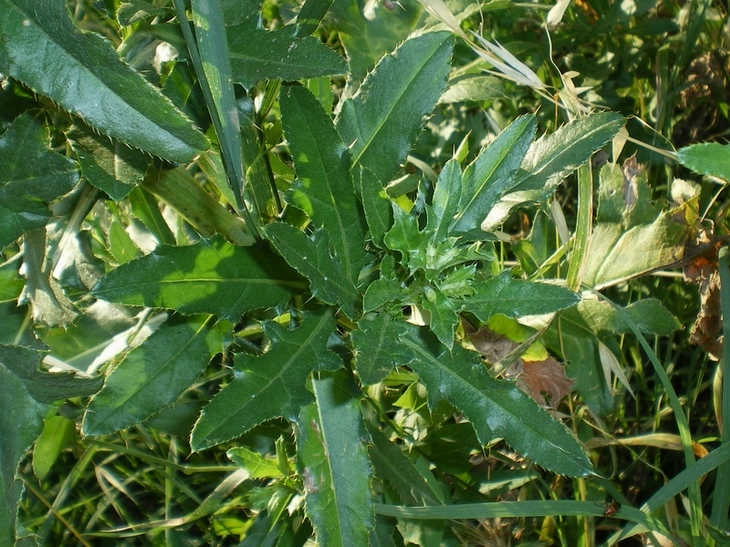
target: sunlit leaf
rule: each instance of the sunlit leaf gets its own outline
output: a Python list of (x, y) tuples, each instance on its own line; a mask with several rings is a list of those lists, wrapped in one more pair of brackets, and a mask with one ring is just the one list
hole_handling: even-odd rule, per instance
[(366, 385), (370, 385), (380, 382), (395, 366), (407, 365), (411, 354), (404, 348), (400, 341), (406, 331), (404, 321), (395, 319), (386, 313), (380, 313), (371, 318), (363, 319), (358, 322), (358, 329), (353, 331), (351, 335), (355, 356), (354, 365), (362, 383)]
[(313, 387), (316, 403), (303, 408), (298, 421), (297, 436), (299, 470), (304, 482), (306, 503), (305, 512), (313, 524), (318, 544), (331, 546), (366, 545), (368, 536), (374, 525), (373, 500), (370, 490), (371, 467), (367, 454), (367, 438), (357, 397), (350, 393), (346, 386), (346, 375), (336, 375), (313, 380)]
[(264, 421), (281, 416), (290, 421), (295, 421), (301, 408), (312, 401), (312, 394), (306, 389), (306, 379), (313, 370), (333, 370), (342, 366), (342, 360), (327, 348), (327, 342), (336, 325), (329, 310), (319, 315), (305, 315), (305, 319), (299, 327), (293, 330), (288, 330), (274, 323), (264, 323), (263, 328), (272, 345), (270, 350), (262, 356), (255, 357), (240, 353), (235, 356), (233, 381), (218, 393), (204, 408), (192, 432), (191, 445), (194, 450), (202, 450), (237, 437)]
[(695, 172), (704, 175), (715, 176), (730, 182), (730, 145), (714, 142), (716, 143), (700, 143), (684, 147), (677, 151), (677, 158), (681, 164)]
[(162, 325), (139, 346), (128, 353), (107, 377), (103, 387), (92, 399), (84, 416), (83, 430), (85, 435), (99, 435), (112, 433), (139, 423), (174, 402), (182, 392), (186, 390), (204, 370), (212, 356), (222, 351), (222, 333), (216, 328), (210, 316), (197, 316), (192, 318), (174, 319)]
[(96, 297), (126, 305), (154, 307), (172, 309), (185, 314), (209, 313), (236, 322), (244, 312), (251, 309), (273, 307), (305, 288), (304, 284), (288, 266), (265, 246), (249, 247), (236, 247), (216, 237), (187, 247), (159, 246), (150, 254), (122, 265), (107, 274), (92, 290)]

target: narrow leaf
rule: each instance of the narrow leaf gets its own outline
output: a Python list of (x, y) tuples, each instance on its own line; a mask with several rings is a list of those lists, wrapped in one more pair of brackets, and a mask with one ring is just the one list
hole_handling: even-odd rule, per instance
[(377, 178), (387, 183), (394, 177), (411, 148), (423, 125), (425, 116), (431, 113), (444, 88), (449, 70), (452, 47), (450, 32), (435, 32), (421, 35), (407, 40), (393, 53), (382, 58), (373, 72), (369, 74), (355, 95), (343, 102), (336, 124), (343, 141), (351, 150), (354, 165), (360, 165), (372, 171)]
[(222, 351), (223, 334), (214, 326), (210, 316), (197, 316), (189, 318), (174, 319), (162, 325), (141, 345), (131, 351), (112, 371), (107, 378), (103, 388), (92, 399), (84, 415), (83, 430), (85, 435), (98, 435), (109, 434), (139, 423), (171, 404), (186, 390), (203, 371), (212, 357)]
[(342, 268), (345, 278), (356, 285), (361, 268), (367, 260), (364, 246), (366, 227), (363, 211), (356, 194), (350, 172), (350, 156), (334, 128), (330, 118), (315, 97), (307, 89), (300, 86), (288, 86), (283, 89), (280, 99), (282, 122), (292, 154), (297, 175), (297, 179), (290, 194), (292, 203), (306, 212), (315, 226), (323, 228), (327, 233), (335, 255)]
[(524, 158), (534, 136), (537, 124), (534, 115), (520, 117), (502, 132), (466, 169), (463, 175), (463, 185), (459, 202), (458, 211), (450, 225), (451, 235), (470, 235), (478, 238), (484, 234), (480, 227), (482, 222), (499, 199), (519, 181), (515, 176), (517, 169)]
[(27, 231), (45, 226), (51, 213), (46, 204), (70, 191), (78, 179), (78, 172), (74, 162), (49, 149), (50, 138), (47, 130), (38, 119), (26, 114), (17, 117), (0, 138), (0, 220), (0, 248), (4, 247)]
[(187, 162), (207, 146), (207, 141), (172, 103), (121, 60), (108, 42), (96, 34), (79, 32), (70, 21), (65, 0), (46, 0), (40, 10), (35, 0), (0, 0), (0, 35), (5, 37), (0, 43), (0, 70), (25, 84), (36, 92), (49, 98), (102, 132), (140, 149), (171, 161)]
[(340, 306), (347, 316), (354, 319), (358, 314), (360, 296), (356, 287), (346, 276), (340, 263), (329, 253), (330, 243), (326, 233), (321, 229), (316, 230), (311, 237), (307, 237), (303, 232), (283, 222), (275, 222), (266, 226), (264, 230), (266, 236), (277, 250), (291, 266), (310, 281), (310, 289), (313, 295), (325, 303)]
[(347, 73), (347, 64), (343, 58), (315, 37), (298, 35), (298, 26), (292, 25), (277, 30), (269, 31), (248, 28), (247, 24), (227, 28), (233, 80), (249, 89), (261, 80), (274, 80), (279, 79), (289, 81), (326, 76), (342, 75)]
[(393, 223), (393, 217), (390, 199), (388, 198), (382, 182), (368, 169), (362, 169), (360, 176), (360, 190), (364, 212), (370, 234), (370, 239), (374, 245), (382, 248), (384, 244), (383, 239), (384, 234), (390, 229)]
[(485, 321), (491, 316), (498, 313), (514, 318), (529, 315), (537, 315), (550, 313), (573, 306), (580, 301), (580, 296), (566, 288), (555, 285), (512, 278), (510, 270), (506, 270), (499, 275), (487, 281), (473, 285), (473, 294), (464, 299), (464, 309), (474, 314), (481, 321)]
[(96, 297), (121, 304), (172, 309), (184, 314), (210, 313), (227, 320), (237, 321), (244, 312), (252, 309), (274, 307), (303, 289), (305, 285), (285, 263), (265, 246), (247, 247), (236, 247), (216, 237), (187, 247), (159, 246), (151, 254), (124, 264), (112, 271), (99, 281), (92, 291)]
[(306, 499), (305, 512), (312, 522), (318, 543), (329, 546), (367, 545), (369, 532), (374, 528), (373, 500), (369, 485), (372, 473), (366, 447), (367, 438), (358, 401), (344, 385), (346, 380), (345, 375), (336, 375), (313, 380), (313, 389), (317, 403), (303, 408), (298, 422), (297, 439), (300, 473), (304, 481)]
[(564, 125), (551, 134), (545, 135), (532, 144), (520, 166), (515, 183), (511, 188), (490, 211), (481, 228), (487, 232), (505, 220), (513, 208), (525, 203), (538, 202), (550, 196), (564, 179), (587, 160), (618, 133), (625, 121), (618, 113), (604, 112), (594, 114), (575, 120)]
[(411, 366), (427, 387), (429, 404), (433, 409), (440, 400), (446, 400), (461, 410), (473, 425), (480, 443), (485, 444), (500, 436), (526, 458), (551, 471), (570, 476), (585, 476), (592, 473), (592, 466), (578, 442), (562, 424), (554, 419), (512, 383), (491, 378), (478, 355), (457, 346), (450, 352), (433, 353), (430, 344), (416, 335), (403, 337), (403, 343), (412, 350), (414, 358)]
[(196, 451), (211, 447), (239, 436), (264, 421), (281, 416), (290, 421), (295, 421), (301, 408), (312, 401), (312, 395), (306, 388), (306, 379), (313, 370), (333, 370), (342, 366), (342, 361), (333, 353), (327, 349), (327, 341), (335, 329), (334, 319), (328, 310), (320, 315), (306, 315), (301, 325), (291, 332), (274, 323), (263, 323), (263, 329), (271, 344), (271, 348), (266, 354), (256, 357), (237, 353), (234, 363), (234, 377), (231, 383), (219, 392), (204, 409), (192, 432), (191, 447)]
[(306, 0), (303, 5), (297, 16), (297, 36), (305, 36), (311, 34), (318, 26), (324, 17), (333, 1), (334, 0)]

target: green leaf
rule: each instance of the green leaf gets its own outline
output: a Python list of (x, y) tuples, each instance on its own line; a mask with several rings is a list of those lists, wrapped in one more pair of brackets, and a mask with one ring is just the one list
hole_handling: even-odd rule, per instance
[(440, 400), (446, 400), (461, 410), (474, 427), (479, 443), (487, 444), (500, 436), (524, 457), (553, 472), (570, 476), (587, 476), (593, 472), (591, 464), (578, 442), (562, 424), (554, 419), (511, 382), (495, 380), (488, 373), (478, 354), (466, 350), (456, 345), (452, 351), (434, 351), (433, 342), (412, 332), (410, 336), (404, 337), (402, 341), (413, 353), (413, 361), (409, 364), (427, 387), (429, 407), (434, 408)]
[(519, 181), (515, 176), (518, 168), (523, 160), (535, 134), (537, 124), (534, 115), (527, 115), (519, 118), (511, 124), (488, 146), (478, 156), (466, 169), (463, 175), (463, 188), (461, 189), (458, 210), (450, 224), (449, 230), (451, 234), (481, 239), (484, 234), (480, 226), (499, 199)]
[(614, 306), (606, 302), (591, 300), (581, 301), (574, 309), (570, 311), (568, 315), (579, 314), (587, 326), (596, 334), (602, 333), (623, 334), (632, 332), (630, 327), (623, 318), (622, 315), (626, 313), (643, 333), (652, 334), (660, 336), (668, 336), (683, 327), (678, 320), (669, 312), (658, 299), (648, 298), (636, 302), (623, 309), (623, 313), (619, 314)]
[(308, 375), (315, 370), (333, 370), (343, 366), (340, 358), (327, 349), (327, 341), (335, 329), (334, 318), (329, 310), (319, 315), (306, 314), (303, 323), (293, 331), (289, 331), (275, 323), (268, 322), (263, 324), (264, 332), (271, 342), (271, 349), (263, 355), (256, 357), (237, 353), (234, 362), (234, 377), (231, 383), (220, 391), (204, 408), (192, 432), (191, 447), (196, 451), (211, 447), (239, 436), (264, 421), (281, 416), (290, 421), (295, 421), (301, 408), (312, 401), (312, 396), (305, 386)]
[(0, 383), (3, 387), (0, 391), (0, 545), (16, 545), (15, 540), (16, 521), (20, 499), (24, 489), (23, 482), (16, 479), (17, 468), (22, 458), (42, 431), (43, 423), (42, 419), (48, 409), (48, 405), (38, 402), (27, 390), (27, 385), (17, 375), (5, 368), (4, 364), (0, 362)]
[(98, 391), (104, 381), (101, 377), (79, 377), (73, 372), (45, 372), (41, 370), (40, 365), (43, 354), (33, 349), (24, 347), (0, 345), (0, 364), (13, 373), (24, 383), (26, 392), (40, 403), (47, 404), (68, 398), (89, 396)]
[(68, 136), (71, 141), (84, 178), (97, 188), (103, 191), (112, 199), (116, 201), (122, 200), (137, 186), (142, 182), (151, 158), (138, 150), (130, 148), (120, 142), (111, 140), (92, 131), (85, 126), (77, 125)]
[(391, 203), (382, 183), (370, 170), (362, 168), (360, 176), (360, 190), (365, 216), (369, 230), (370, 239), (374, 245), (382, 248), (384, 244), (383, 239), (384, 234), (392, 227), (393, 221), (393, 216)]
[(516, 180), (510, 189), (491, 210), (482, 224), (482, 230), (487, 231), (501, 224), (507, 217), (512, 209), (525, 203), (539, 202), (549, 197), (566, 177), (590, 158), (593, 153), (601, 148), (615, 136), (626, 121), (621, 115), (612, 112), (594, 113), (595, 114), (569, 122), (550, 134), (543, 136), (531, 145), (522, 163)]
[(368, 260), (364, 247), (366, 227), (363, 211), (355, 192), (350, 172), (350, 156), (334, 128), (330, 118), (316, 99), (307, 89), (300, 86), (285, 86), (280, 97), (282, 124), (292, 154), (297, 176), (290, 195), (291, 202), (307, 213), (314, 225), (326, 231), (334, 252), (334, 257), (340, 265), (346, 279), (356, 286), (361, 268)]
[(430, 328), (442, 344), (450, 350), (454, 344), (454, 334), (459, 321), (458, 311), (456, 305), (438, 287), (426, 286), (424, 289), (424, 298), (421, 299), (421, 305), (426, 312)]
[(297, 16), (297, 36), (305, 36), (314, 32), (326, 14), (333, 1), (334, 0), (306, 0), (302, 6)]
[(451, 159), (444, 166), (438, 178), (431, 205), (427, 210), (427, 226), (426, 231), (430, 232), (432, 241), (439, 242), (449, 237), (449, 227), (460, 209), (460, 200), (462, 192), (461, 170), (459, 164), (455, 159)]
[(298, 36), (298, 28), (294, 25), (271, 31), (252, 29), (246, 23), (227, 28), (233, 81), (249, 89), (260, 81), (280, 79), (288, 81), (325, 76), (343, 75), (347, 73), (347, 64), (343, 58), (317, 38), (310, 36)]
[(512, 279), (510, 270), (506, 270), (498, 275), (484, 282), (473, 284), (473, 295), (464, 298), (464, 309), (472, 313), (481, 321), (485, 321), (491, 316), (498, 313), (514, 318), (529, 315), (539, 315), (553, 312), (573, 306), (580, 301), (580, 297), (575, 293), (564, 287), (540, 282), (534, 282), (518, 279)]
[(297, 434), (298, 457), (301, 475), (304, 481), (306, 501), (305, 512), (313, 524), (318, 544), (330, 546), (368, 545), (368, 534), (374, 527), (373, 501), (370, 486), (372, 472), (367, 454), (367, 436), (359, 406), (358, 398), (352, 395), (345, 385), (347, 378), (343, 373), (312, 380), (316, 403), (303, 408), (298, 421)]
[(408, 364), (410, 357), (410, 352), (406, 350), (400, 342), (401, 337), (405, 335), (406, 330), (404, 321), (395, 319), (389, 313), (379, 313), (370, 318), (365, 318), (359, 321), (357, 330), (353, 330), (350, 336), (354, 350), (354, 365), (361, 383), (365, 385), (372, 385), (382, 381), (391, 370), (397, 366)]
[(330, 242), (326, 232), (321, 229), (315, 230), (311, 237), (307, 237), (302, 231), (283, 222), (274, 222), (264, 227), (264, 233), (276, 249), (293, 268), (310, 281), (310, 289), (313, 295), (325, 303), (340, 306), (345, 314), (353, 320), (358, 314), (360, 295), (356, 287), (345, 275), (341, 265), (330, 252)]
[(232, 461), (244, 469), (249, 472), (249, 478), (253, 479), (266, 478), (276, 478), (284, 476), (279, 468), (276, 457), (265, 457), (244, 447), (236, 447), (226, 452), (227, 457)]
[(704, 175), (718, 177), (730, 182), (730, 145), (717, 143), (700, 143), (681, 148), (676, 152), (677, 158), (682, 165), (695, 172)]
[(69, 192), (78, 180), (78, 173), (74, 162), (50, 150), (48, 132), (39, 119), (27, 114), (17, 117), (0, 138), (0, 224), (0, 248), (4, 247), (15, 240), (26, 231), (45, 226), (51, 214), (46, 204)]
[(265, 246), (236, 247), (217, 237), (187, 247), (159, 246), (150, 254), (122, 265), (112, 271), (99, 281), (91, 292), (98, 298), (127, 305), (173, 309), (184, 314), (210, 313), (224, 319), (236, 322), (244, 312), (254, 309), (274, 307), (304, 289), (304, 284), (288, 266)]
[(187, 318), (174, 318), (161, 326), (141, 345), (129, 352), (121, 362), (109, 374), (102, 389), (93, 397), (87, 408), (83, 423), (84, 435), (105, 435), (124, 429), (141, 422), (174, 402), (195, 380), (203, 371), (212, 357), (223, 350), (223, 334), (214, 324), (210, 316), (198, 316)]
[(426, 249), (430, 240), (429, 233), (419, 230), (417, 217), (405, 212), (399, 205), (392, 203), (394, 222), (392, 227), (384, 236), (383, 241), (389, 249), (400, 252), (401, 256), (401, 264), (408, 267), (411, 272), (421, 269), (425, 269), (427, 265), (426, 256)]
[(130, 145), (170, 161), (188, 162), (207, 146), (207, 141), (172, 103), (121, 60), (108, 42), (96, 34), (80, 32), (72, 25), (64, 0), (46, 0), (41, 11), (35, 0), (0, 0), (0, 34), (6, 38), (0, 42), (0, 70), (25, 84), (36, 92), (49, 98), (102, 132)]
[(353, 165), (360, 165), (372, 171), (377, 178), (386, 183), (394, 177), (409, 152), (423, 125), (425, 116), (429, 115), (443, 90), (450, 67), (450, 60), (452, 48), (451, 32), (433, 32), (414, 37), (401, 44), (394, 52), (382, 58), (373, 72), (369, 74), (354, 96), (344, 101), (336, 121), (336, 125), (344, 143), (349, 147), (353, 157)]
[(666, 212), (662, 212), (651, 204), (650, 192), (644, 175), (638, 170), (624, 178), (624, 174), (618, 166), (607, 164), (600, 172), (599, 200), (596, 225), (592, 234), (586, 257), (582, 280), (587, 285), (598, 289), (612, 285), (655, 269), (674, 264), (683, 258), (685, 243), (696, 216), (697, 196)]

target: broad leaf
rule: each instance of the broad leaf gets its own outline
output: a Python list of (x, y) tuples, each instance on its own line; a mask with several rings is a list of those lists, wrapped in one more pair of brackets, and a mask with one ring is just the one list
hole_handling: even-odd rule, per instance
[(299, 328), (289, 331), (275, 323), (263, 323), (263, 329), (271, 344), (271, 349), (263, 355), (257, 357), (241, 354), (235, 356), (233, 381), (216, 395), (204, 408), (192, 432), (191, 447), (196, 451), (211, 447), (239, 436), (264, 421), (281, 416), (290, 421), (295, 421), (301, 408), (312, 401), (312, 395), (306, 388), (307, 377), (313, 370), (333, 370), (342, 366), (342, 361), (327, 348), (327, 342), (335, 329), (334, 319), (328, 310), (320, 315), (307, 315)]
[(380, 180), (387, 183), (394, 177), (410, 150), (424, 123), (424, 117), (430, 114), (444, 88), (447, 75), (450, 69), (451, 45), (451, 34), (446, 32), (433, 32), (414, 37), (401, 44), (395, 52), (382, 58), (374, 71), (370, 73), (353, 97), (344, 101), (336, 122), (337, 128), (344, 143), (350, 148), (353, 158), (353, 165), (360, 165), (370, 170)]
[(503, 195), (513, 187), (519, 180), (516, 176), (517, 169), (524, 158), (534, 136), (537, 124), (533, 114), (519, 118), (503, 131), (466, 169), (463, 175), (463, 186), (460, 193), (458, 211), (450, 222), (449, 230), (452, 235), (460, 235), (480, 239), (485, 235), (480, 227), (490, 211)]
[(189, 318), (175, 318), (162, 325), (139, 346), (131, 351), (109, 374), (102, 389), (91, 400), (84, 417), (83, 430), (85, 435), (100, 435), (112, 433), (139, 423), (171, 404), (189, 387), (203, 371), (212, 357), (223, 350), (223, 334), (214, 324), (210, 316), (198, 316)]
[(326, 232), (321, 229), (316, 230), (311, 237), (307, 237), (302, 231), (283, 222), (274, 222), (265, 227), (264, 232), (275, 248), (293, 268), (310, 281), (310, 289), (313, 295), (325, 303), (340, 306), (347, 316), (353, 319), (358, 315), (360, 295), (354, 284), (345, 276), (342, 266), (330, 252), (330, 242)]
[(585, 476), (592, 473), (592, 466), (578, 442), (564, 426), (553, 418), (511, 382), (495, 380), (489, 374), (477, 354), (457, 346), (451, 351), (435, 351), (433, 344), (427, 337), (413, 333), (402, 341), (413, 353), (414, 360), (409, 364), (427, 387), (429, 404), (433, 409), (439, 401), (446, 400), (461, 410), (474, 427), (479, 443), (486, 444), (500, 436), (524, 457), (553, 472), (570, 476)]
[(184, 314), (210, 313), (224, 319), (236, 322), (244, 312), (257, 308), (274, 307), (304, 289), (305, 285), (281, 259), (264, 246), (250, 247), (236, 247), (216, 237), (187, 247), (159, 246), (150, 254), (122, 265), (112, 271), (97, 283), (92, 292), (96, 297), (121, 304), (172, 309)]
[(39, 402), (30, 395), (24, 382), (0, 362), (0, 382), (2, 386), (0, 393), (0, 545), (15, 545), (16, 518), (20, 499), (24, 489), (22, 481), (16, 479), (16, 471), (21, 460), (41, 432), (43, 425), (43, 417), (49, 409), (47, 405)]
[(308, 214), (314, 225), (326, 231), (333, 249), (335, 257), (340, 265), (347, 280), (356, 285), (361, 268), (367, 260), (364, 244), (366, 231), (364, 214), (357, 198), (350, 173), (350, 156), (334, 128), (330, 118), (313, 95), (307, 89), (300, 86), (289, 86), (284, 88), (280, 98), (282, 123), (293, 157), (297, 178), (290, 194), (290, 201)]
[(188, 162), (207, 146), (207, 141), (172, 103), (121, 60), (108, 42), (96, 34), (79, 32), (70, 21), (65, 0), (46, 0), (40, 10), (35, 0), (0, 0), (0, 35), (8, 37), (0, 42), (0, 71), (22, 82), (39, 94), (44, 95), (102, 132), (140, 149), (171, 161)]
[(233, 80), (249, 89), (260, 81), (279, 79), (289, 81), (326, 76), (342, 75), (347, 73), (347, 64), (342, 57), (315, 37), (298, 35), (298, 28), (294, 25), (271, 31), (252, 29), (245, 23), (227, 29)]
[(84, 177), (94, 186), (105, 192), (112, 200), (119, 201), (123, 199), (137, 186), (142, 182), (146, 170), (151, 158), (138, 150), (133, 149), (117, 141), (113, 141), (92, 131), (85, 126), (79, 125), (69, 134), (69, 138), (73, 144), (77, 159)]
[(489, 231), (503, 222), (513, 208), (525, 203), (538, 202), (546, 199), (554, 192), (562, 181), (578, 167), (587, 161), (593, 153), (602, 147), (614, 137), (624, 124), (624, 118), (618, 114), (610, 112), (592, 114), (565, 124), (552, 133), (545, 135), (532, 144), (520, 166), (515, 182), (510, 189), (491, 210), (481, 226), (482, 230)]
[(485, 321), (491, 316), (498, 313), (512, 318), (530, 315), (539, 315), (553, 312), (573, 306), (580, 301), (580, 297), (575, 293), (561, 286), (512, 278), (510, 270), (505, 270), (500, 274), (486, 281), (473, 285), (473, 294), (464, 299), (464, 309), (472, 313), (481, 321)]
[(354, 349), (354, 365), (361, 382), (365, 385), (371, 385), (382, 381), (393, 368), (400, 365), (407, 365), (410, 359), (410, 352), (403, 347), (399, 339), (406, 334), (406, 326), (404, 321), (395, 319), (387, 313), (379, 313), (370, 318), (364, 318), (358, 322), (358, 329), (351, 332), (351, 338)]
[(624, 308), (622, 313), (618, 312), (614, 306), (607, 302), (591, 300), (585, 300), (581, 302), (573, 309), (567, 312), (568, 316), (579, 314), (587, 326), (596, 334), (604, 333), (619, 334), (624, 334), (632, 332), (631, 328), (623, 318), (623, 314), (627, 314), (643, 333), (661, 336), (668, 336), (683, 327), (678, 320), (669, 312), (658, 299), (648, 298), (636, 302)]
[(333, 0), (306, 0), (302, 6), (297, 16), (297, 36), (305, 36), (311, 34), (318, 26), (326, 14)]
[(347, 377), (342, 373), (313, 380), (313, 387), (316, 403), (303, 408), (298, 421), (297, 436), (298, 457), (301, 475), (304, 482), (306, 502), (305, 513), (312, 522), (318, 543), (329, 546), (367, 545), (369, 532), (374, 528), (373, 498), (370, 489), (371, 469), (366, 446), (367, 435), (363, 422), (358, 400), (346, 387)]
[(683, 258), (685, 243), (696, 215), (696, 197), (667, 212), (662, 212), (650, 203), (650, 190), (640, 169), (622, 169), (615, 165), (607, 164), (600, 172), (599, 202), (596, 222), (585, 261), (583, 280), (584, 284), (597, 288), (609, 286), (652, 270), (674, 264)]
[(0, 248), (4, 247), (16, 239), (26, 231), (44, 226), (51, 215), (47, 203), (69, 192), (78, 180), (78, 173), (74, 162), (49, 149), (50, 138), (47, 130), (38, 119), (26, 114), (17, 118), (0, 137), (0, 223)]

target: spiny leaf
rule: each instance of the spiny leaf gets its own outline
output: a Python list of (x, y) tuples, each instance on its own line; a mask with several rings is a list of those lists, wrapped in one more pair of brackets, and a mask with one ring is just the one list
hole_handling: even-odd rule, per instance
[(301, 475), (304, 481), (306, 501), (305, 512), (312, 522), (319, 544), (331, 546), (367, 545), (369, 532), (374, 528), (373, 498), (370, 490), (371, 468), (367, 453), (367, 437), (357, 397), (353, 396), (346, 387), (347, 377), (342, 373), (313, 380), (313, 387), (316, 403), (303, 408), (298, 421), (297, 434), (298, 456)]
[(210, 316), (197, 316), (170, 321), (162, 325), (141, 345), (131, 351), (110, 373), (103, 387), (92, 399), (85, 414), (83, 428), (85, 435), (98, 435), (109, 434), (139, 423), (171, 404), (187, 389), (203, 371), (212, 357), (222, 351), (223, 333), (214, 326)]
[(580, 301), (579, 296), (568, 289), (560, 286), (511, 278), (510, 270), (506, 270), (500, 274), (484, 282), (473, 284), (473, 294), (464, 299), (464, 309), (474, 314), (481, 321), (485, 321), (491, 316), (498, 313), (512, 318), (529, 315), (537, 315), (550, 313), (573, 306)]
[(491, 378), (477, 354), (457, 346), (451, 351), (437, 352), (427, 336), (420, 336), (412, 331), (411, 335), (403, 338), (403, 343), (413, 351), (413, 360), (410, 365), (427, 387), (429, 404), (433, 409), (440, 400), (446, 400), (461, 410), (473, 425), (480, 443), (485, 444), (501, 436), (518, 452), (535, 463), (554, 472), (571, 476), (585, 476), (592, 473), (592, 467), (578, 442), (564, 426), (553, 418), (512, 383)]
[(374, 317), (362, 319), (358, 323), (359, 328), (351, 333), (351, 338), (354, 348), (354, 364), (361, 382), (365, 385), (371, 385), (380, 382), (394, 367), (408, 363), (410, 355), (400, 342), (401, 337), (405, 335), (405, 323), (392, 317), (387, 313), (377, 313)]
[(360, 295), (354, 284), (345, 276), (341, 264), (330, 253), (330, 242), (326, 232), (321, 229), (316, 230), (309, 238), (300, 230), (283, 222), (274, 222), (264, 227), (264, 233), (276, 249), (292, 267), (309, 280), (311, 293), (323, 302), (332, 305), (339, 305), (347, 316), (354, 319), (358, 314)]
[(342, 268), (345, 278), (356, 285), (361, 268), (368, 261), (364, 246), (366, 227), (363, 211), (355, 192), (350, 170), (350, 156), (335, 130), (329, 117), (314, 96), (307, 89), (300, 86), (288, 86), (283, 89), (280, 100), (283, 127), (293, 156), (297, 178), (290, 194), (291, 202), (306, 212), (315, 226), (323, 228), (327, 233), (336, 258)]
[(343, 141), (350, 148), (353, 158), (353, 165), (360, 165), (372, 171), (377, 178), (385, 183), (389, 182), (400, 168), (423, 125), (424, 117), (430, 114), (444, 88), (450, 65), (451, 49), (451, 34), (447, 32), (433, 32), (414, 37), (401, 44), (396, 51), (382, 58), (375, 69), (365, 80), (354, 97), (343, 102), (336, 124)]
[(95, 297), (127, 305), (154, 307), (172, 309), (184, 314), (208, 313), (236, 322), (244, 312), (252, 309), (273, 307), (305, 288), (304, 284), (288, 266), (265, 246), (237, 247), (215, 237), (187, 247), (160, 246), (148, 255), (119, 266), (99, 281), (92, 291)]
[(16, 239), (26, 231), (45, 226), (51, 214), (46, 204), (70, 191), (78, 179), (78, 172), (74, 162), (49, 149), (49, 135), (47, 130), (38, 119), (28, 114), (17, 117), (0, 138), (0, 224), (0, 248), (4, 247)]
[(207, 146), (207, 141), (172, 103), (121, 60), (108, 42), (96, 34), (82, 33), (71, 24), (65, 0), (44, 0), (42, 10), (35, 0), (0, 0), (0, 36), (0, 70), (25, 84), (36, 92), (49, 98), (102, 132), (147, 152), (175, 162), (188, 162)]
[(306, 314), (301, 325), (292, 331), (287, 330), (275, 323), (268, 322), (263, 324), (264, 332), (271, 342), (271, 349), (263, 355), (256, 357), (237, 353), (234, 363), (234, 377), (231, 383), (219, 392), (204, 408), (192, 432), (191, 447), (196, 451), (211, 447), (239, 436), (264, 421), (281, 416), (290, 421), (295, 421), (301, 408), (312, 401), (312, 395), (306, 388), (306, 378), (313, 370), (333, 370), (342, 366), (342, 361), (333, 353), (327, 349), (327, 341), (336, 328), (331, 311), (327, 310), (319, 315)]

